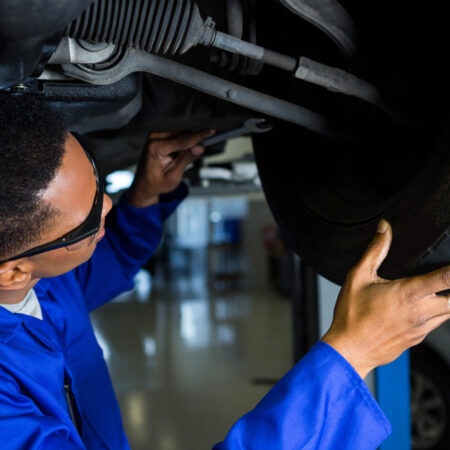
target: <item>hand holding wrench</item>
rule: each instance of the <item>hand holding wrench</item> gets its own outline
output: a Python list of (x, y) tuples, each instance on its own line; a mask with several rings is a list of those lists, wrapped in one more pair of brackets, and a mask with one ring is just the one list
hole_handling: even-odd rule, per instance
[(271, 124), (262, 118), (251, 118), (246, 120), (242, 126), (225, 132), (220, 133), (204, 140), (199, 145), (206, 147), (214, 145), (232, 138), (243, 136), (253, 133), (264, 133), (269, 131), (273, 128)]

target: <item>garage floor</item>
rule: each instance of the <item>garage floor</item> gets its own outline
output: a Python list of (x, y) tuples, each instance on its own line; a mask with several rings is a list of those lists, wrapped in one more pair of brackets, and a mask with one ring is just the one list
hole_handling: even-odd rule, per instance
[(268, 390), (274, 382), (290, 368), (292, 355), (290, 302), (268, 289), (251, 290), (223, 290), (216, 293), (210, 288), (205, 270), (199, 265), (196, 271), (164, 280), (162, 276), (151, 279), (144, 270), (139, 274), (136, 290), (93, 313), (93, 320), (97, 335), (105, 354), (122, 411), (125, 427), (133, 450), (197, 450), (208, 449), (223, 438), (235, 420), (251, 409)]

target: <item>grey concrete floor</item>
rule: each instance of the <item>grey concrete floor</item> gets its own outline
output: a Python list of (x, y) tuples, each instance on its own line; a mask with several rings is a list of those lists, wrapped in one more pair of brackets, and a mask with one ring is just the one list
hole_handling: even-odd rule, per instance
[(208, 449), (223, 439), (235, 420), (253, 408), (271, 387), (270, 381), (279, 379), (292, 366), (291, 303), (269, 289), (252, 290), (238, 289), (215, 292), (209, 285), (207, 273), (199, 269), (197, 274), (186, 274), (173, 277), (170, 281), (161, 279), (150, 279), (146, 272), (139, 273), (136, 291), (121, 297), (92, 314), (95, 330), (107, 361), (121, 408), (125, 427), (133, 450), (197, 450)]

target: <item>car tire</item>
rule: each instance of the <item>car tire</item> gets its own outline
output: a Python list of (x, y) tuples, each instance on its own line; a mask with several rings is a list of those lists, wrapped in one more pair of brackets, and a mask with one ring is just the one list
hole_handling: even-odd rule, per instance
[(412, 349), (410, 353), (411, 369), (411, 401), (413, 450), (446, 450), (450, 448), (450, 388), (448, 382), (450, 375), (450, 369), (441, 358), (426, 345), (421, 345)]
[(283, 236), (289, 246), (321, 275), (338, 284), (342, 284), (348, 271), (360, 258), (375, 232), (379, 219), (388, 219), (393, 227), (393, 242), (388, 256), (379, 271), (381, 276), (390, 279), (428, 272), (450, 263), (450, 144), (448, 127), (442, 127), (440, 132), (416, 132), (402, 131), (396, 135), (386, 132), (377, 136), (366, 132), (367, 141), (334, 142), (288, 124), (276, 123), (275, 132), (254, 136), (255, 156), (265, 196)]

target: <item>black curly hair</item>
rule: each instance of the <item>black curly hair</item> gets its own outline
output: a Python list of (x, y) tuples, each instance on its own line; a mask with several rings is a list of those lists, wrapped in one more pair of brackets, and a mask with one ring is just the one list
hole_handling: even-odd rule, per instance
[(16, 255), (30, 248), (50, 226), (57, 212), (40, 198), (40, 194), (46, 189), (61, 165), (64, 152), (64, 145), (67, 134), (67, 124), (64, 115), (49, 106), (31, 94), (16, 96), (0, 91), (0, 261)]

